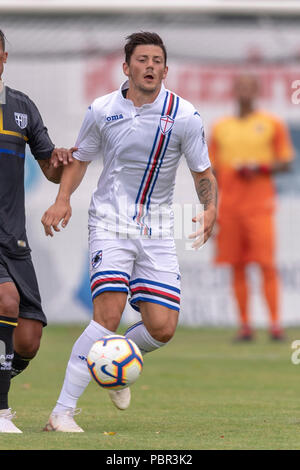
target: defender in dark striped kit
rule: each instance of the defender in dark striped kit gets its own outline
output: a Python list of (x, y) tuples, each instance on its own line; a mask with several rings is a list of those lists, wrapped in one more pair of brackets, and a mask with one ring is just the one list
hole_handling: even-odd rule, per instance
[(5, 38), (3, 33), (0, 29), (0, 355), (1, 359), (0, 364), (0, 432), (22, 432), (11, 422), (14, 415), (8, 405), (8, 394), (11, 377), (23, 371), (38, 351), (43, 327), (48, 322), (42, 309), (40, 295), (25, 228), (24, 175), (25, 147), (28, 143), (32, 154), (40, 166), (47, 179), (59, 184), (63, 166), (72, 160), (72, 150), (60, 149), (55, 148), (44, 125), (38, 109), (28, 96), (21, 92), (4, 85), (1, 78), (8, 55), (5, 49)]

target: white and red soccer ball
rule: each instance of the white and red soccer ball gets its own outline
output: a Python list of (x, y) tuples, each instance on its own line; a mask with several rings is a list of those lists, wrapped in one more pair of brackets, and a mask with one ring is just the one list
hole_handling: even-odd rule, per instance
[(102, 387), (108, 389), (119, 390), (127, 387), (131, 385), (138, 379), (143, 367), (143, 357), (137, 345), (132, 340), (120, 335), (106, 336), (95, 342), (89, 352), (87, 358), (87, 365), (91, 375), (96, 382)]

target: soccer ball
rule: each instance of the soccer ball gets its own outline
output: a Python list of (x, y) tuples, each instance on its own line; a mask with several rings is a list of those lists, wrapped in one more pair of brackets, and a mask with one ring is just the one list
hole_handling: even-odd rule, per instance
[(88, 354), (87, 359), (88, 368), (93, 379), (102, 387), (108, 389), (119, 390), (127, 387), (134, 383), (138, 378), (143, 368), (143, 357), (137, 345), (132, 340), (120, 335), (114, 335), (110, 336), (105, 336), (94, 343)]

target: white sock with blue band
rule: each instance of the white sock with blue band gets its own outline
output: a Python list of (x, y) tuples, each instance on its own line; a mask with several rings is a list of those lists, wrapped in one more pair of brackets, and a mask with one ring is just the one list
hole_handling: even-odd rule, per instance
[(64, 381), (62, 389), (56, 405), (53, 412), (56, 413), (72, 408), (72, 409), (76, 408), (77, 402), (91, 380), (91, 377), (87, 367), (87, 355), (93, 344), (104, 336), (116, 334), (113, 332), (108, 330), (92, 319), (90, 323), (79, 338), (78, 338), (73, 347), (67, 367)]
[(125, 334), (126, 337), (132, 340), (136, 343), (140, 350), (143, 355), (149, 352), (151, 352), (167, 344), (159, 341), (155, 339), (150, 335), (143, 322), (140, 321), (128, 328)]

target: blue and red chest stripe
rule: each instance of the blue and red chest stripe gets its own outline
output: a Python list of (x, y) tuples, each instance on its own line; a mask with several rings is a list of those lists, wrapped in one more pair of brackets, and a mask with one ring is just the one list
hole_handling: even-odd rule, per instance
[[(146, 215), (150, 204), (151, 198), (159, 173), (168, 146), (172, 131), (172, 126), (168, 132), (164, 132), (159, 122), (147, 164), (139, 189), (135, 203), (136, 203), (136, 211), (133, 219), (144, 228), (144, 234), (148, 234), (148, 227), (145, 226), (142, 220)], [(173, 123), (177, 114), (179, 102), (179, 97), (167, 91), (160, 119), (165, 118), (167, 123), (169, 122)]]

